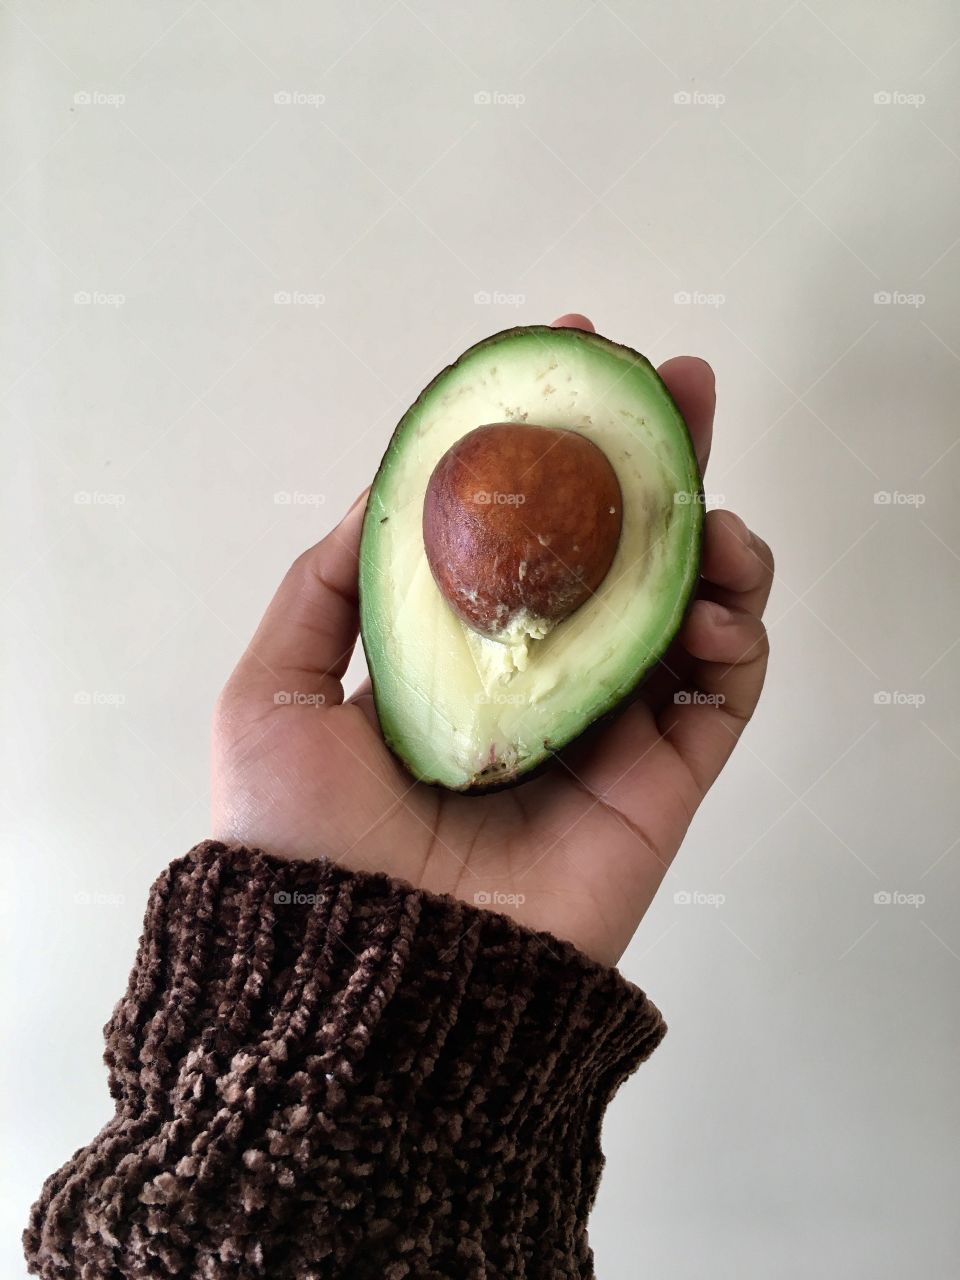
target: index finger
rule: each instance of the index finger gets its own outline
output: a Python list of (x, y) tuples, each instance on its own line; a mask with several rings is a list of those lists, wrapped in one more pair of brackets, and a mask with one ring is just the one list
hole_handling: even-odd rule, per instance
[(712, 367), (702, 358), (691, 356), (679, 356), (670, 359), (660, 366), (658, 371), (685, 420), (693, 442), (701, 474), (705, 471), (711, 448), (716, 400), (715, 376)]

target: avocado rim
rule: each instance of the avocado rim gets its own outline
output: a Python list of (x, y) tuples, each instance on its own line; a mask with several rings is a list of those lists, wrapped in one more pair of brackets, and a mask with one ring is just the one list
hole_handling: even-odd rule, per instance
[[(433, 377), (402, 416), (393, 431), (372, 482), (362, 524), (358, 561), (358, 593), (361, 623), (360, 637), (367, 663), (380, 730), (388, 747), (414, 780), (425, 785), (467, 796), (486, 795), (507, 790), (537, 777), (556, 764), (556, 757), (573, 743), (599, 731), (640, 696), (649, 677), (658, 669), (673, 645), (696, 597), (702, 553), (704, 513), (702, 476), (686, 421), (652, 362), (634, 349), (591, 332), (568, 326), (533, 325), (512, 327), (496, 332), (469, 347)], [(385, 518), (375, 514), (371, 500), (403, 439), (405, 428), (442, 379), (463, 362), (485, 348), (514, 337), (531, 336), (555, 337), (561, 333), (587, 345), (600, 347), (643, 368), (672, 407), (684, 431), (695, 469), (697, 487), (690, 492), (695, 515), (684, 585), (674, 625), (662, 634), (658, 657), (638, 669), (628, 686), (587, 722), (556, 741), (543, 740), (544, 758), (528, 768), (507, 772), (497, 769), (485, 778), (483, 771), (459, 788), (415, 772), (406, 755), (402, 739), (389, 729), (389, 717), (382, 714), (377, 678), (363, 621), (370, 574), (378, 571), (371, 565), (370, 550), (373, 529)]]

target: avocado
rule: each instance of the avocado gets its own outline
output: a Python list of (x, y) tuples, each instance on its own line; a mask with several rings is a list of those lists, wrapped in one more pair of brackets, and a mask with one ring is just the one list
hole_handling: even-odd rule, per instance
[(653, 367), (639, 353), (586, 330), (531, 326), (508, 329), (474, 345), (433, 380), (399, 422), (371, 488), (361, 538), (359, 577), (361, 632), (383, 738), (415, 778), (457, 791), (481, 792), (520, 782), (598, 719), (624, 703), (666, 651), (679, 628), (697, 583), (703, 517), (702, 486), (694, 450), (682, 416)]

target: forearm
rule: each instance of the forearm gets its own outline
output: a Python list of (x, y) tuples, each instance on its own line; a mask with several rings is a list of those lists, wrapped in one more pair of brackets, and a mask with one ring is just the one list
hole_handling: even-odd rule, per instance
[(138, 957), (127, 990), (106, 1027), (106, 1058), (118, 1113), (97, 1138), (47, 1182), (25, 1238), (31, 1268), (46, 1277), (269, 1277), (274, 1280), (338, 1277), (583, 1277), (593, 1275), (585, 1226), (602, 1164), (598, 1134), (603, 1110), (621, 1081), (653, 1050), (665, 1031), (659, 1013), (634, 986), (548, 934), (531, 933), (502, 916), (419, 891), (387, 877), (350, 873), (327, 861), (291, 863), (207, 842), (173, 865), (153, 886)]

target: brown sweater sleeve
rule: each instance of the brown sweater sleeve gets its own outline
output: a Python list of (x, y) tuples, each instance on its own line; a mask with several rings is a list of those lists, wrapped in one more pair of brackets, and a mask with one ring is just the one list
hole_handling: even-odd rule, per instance
[(46, 1182), (24, 1237), (30, 1270), (50, 1280), (190, 1277), (239, 1280), (366, 1280), (477, 1280), (481, 1277), (591, 1277), (594, 1269), (585, 1226), (602, 1165), (598, 1134), (605, 1106), (621, 1082), (655, 1047), (666, 1031), (659, 1012), (637, 988), (552, 935), (525, 930), (506, 917), (378, 875), (348, 872), (328, 861), (287, 861), (207, 841), (171, 865), (152, 887), (138, 954), (127, 990), (104, 1030), (115, 1117)]

